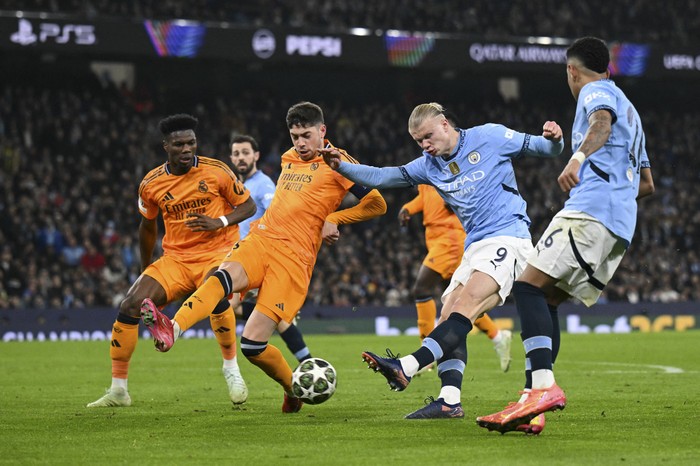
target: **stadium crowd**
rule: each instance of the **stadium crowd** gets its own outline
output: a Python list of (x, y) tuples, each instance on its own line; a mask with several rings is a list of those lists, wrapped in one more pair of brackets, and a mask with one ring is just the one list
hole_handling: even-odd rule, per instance
[(303, 2), (287, 0), (260, 0), (253, 2), (232, 2), (224, 0), (196, 0), (192, 1), (172, 0), (139, 0), (118, 2), (106, 0), (4, 0), (2, 8), (6, 10), (38, 11), (87, 17), (106, 16), (158, 19), (180, 18), (226, 22), (234, 25), (312, 27), (333, 31), (347, 30), (352, 27), (387, 30), (428, 31), (477, 35), (487, 38), (510, 36), (546, 36), (569, 37), (592, 35), (618, 40), (657, 42), (687, 43), (700, 35), (700, 10), (697, 0), (676, 0), (671, 8), (666, 3), (652, 0), (635, 0), (571, 2), (514, 0), (509, 1), (471, 0), (438, 1), (434, 0), (375, 0), (368, 2), (356, 2), (344, 0), (310, 0)]
[[(0, 95), (0, 271), (0, 308), (116, 306), (140, 272), (137, 232), (140, 218), (136, 204), (138, 184), (146, 171), (166, 160), (156, 122), (172, 111), (173, 96), (156, 92), (147, 105), (119, 85), (102, 86), (96, 78), (72, 83), (55, 84), (51, 88), (15, 82), (4, 84)], [(603, 299), (626, 302), (700, 300), (700, 220), (698, 182), (700, 162), (690, 154), (700, 143), (700, 111), (657, 107), (638, 103), (644, 123), (657, 190), (654, 196), (641, 202), (636, 238)], [(398, 227), (397, 210), (415, 194), (410, 190), (384, 191), (389, 210), (385, 216), (369, 222), (342, 227), (339, 244), (322, 247), (307, 303), (322, 305), (411, 305), (410, 289), (425, 252), (420, 219), (416, 217), (405, 230)], [(260, 167), (275, 179), (281, 154), (290, 144), (283, 114), (293, 100), (260, 91), (209, 95), (187, 108), (200, 119), (198, 153), (228, 161), (228, 142), (234, 133), (250, 133), (260, 141), (263, 152)], [(420, 154), (406, 131), (406, 119), (415, 101), (388, 98), (383, 101), (347, 95), (332, 101), (318, 101), (325, 109), (330, 139), (364, 163), (380, 166), (405, 163)], [(547, 104), (545, 100), (503, 102), (492, 98), (476, 103), (445, 98), (442, 102), (458, 116), (462, 127), (497, 121), (523, 132), (538, 133), (544, 120), (555, 119), (569, 131), (575, 104), (571, 99), (566, 106)], [(566, 160), (565, 155), (555, 160), (526, 160), (514, 162), (531, 219), (533, 238), (538, 237), (565, 199), (555, 181)]]

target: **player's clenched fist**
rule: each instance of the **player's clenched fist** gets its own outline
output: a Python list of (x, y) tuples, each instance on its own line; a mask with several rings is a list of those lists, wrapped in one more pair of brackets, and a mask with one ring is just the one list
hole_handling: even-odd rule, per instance
[(546, 121), (543, 126), (543, 131), (542, 136), (549, 140), (558, 141), (563, 137), (563, 133), (561, 128), (556, 122), (552, 121)]

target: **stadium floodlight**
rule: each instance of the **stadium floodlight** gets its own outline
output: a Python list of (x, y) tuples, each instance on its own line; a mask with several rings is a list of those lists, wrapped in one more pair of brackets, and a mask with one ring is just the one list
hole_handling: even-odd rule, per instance
[(359, 36), (368, 36), (371, 34), (371, 30), (367, 28), (357, 27), (352, 27), (354, 28), (350, 28), (350, 32), (352, 35)]
[(184, 19), (174, 19), (171, 24), (178, 26), (197, 26), (201, 23), (199, 21)]
[(390, 37), (406, 37), (411, 35), (410, 32), (393, 29), (390, 29), (386, 30), (386, 35)]
[(548, 45), (569, 45), (572, 41), (568, 39), (558, 37), (540, 36), (530, 36), (526, 39), (529, 44)]

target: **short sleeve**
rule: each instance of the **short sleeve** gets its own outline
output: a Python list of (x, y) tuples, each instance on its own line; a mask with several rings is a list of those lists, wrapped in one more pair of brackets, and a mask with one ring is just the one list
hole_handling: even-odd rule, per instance
[(579, 99), (583, 101), (586, 117), (589, 118), (595, 112), (601, 110), (608, 110), (612, 116), (612, 123), (617, 122), (616, 101), (616, 96), (609, 90), (604, 87), (591, 85), (589, 84), (582, 89)]
[(516, 131), (500, 124), (488, 124), (481, 127), (480, 131), (489, 144), (493, 146), (496, 154), (507, 157), (516, 158), (520, 156), (525, 152), (529, 145), (530, 135)]
[(138, 203), (138, 207), (141, 214), (146, 218), (150, 220), (156, 218), (159, 212), (159, 208), (157, 204), (153, 200), (147, 185), (142, 185), (142, 186), (139, 192)]

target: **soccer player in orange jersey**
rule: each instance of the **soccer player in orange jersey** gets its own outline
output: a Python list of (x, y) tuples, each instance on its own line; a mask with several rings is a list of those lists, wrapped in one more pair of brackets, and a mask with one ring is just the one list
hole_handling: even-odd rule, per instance
[[(281, 170), (272, 204), (246, 238), (235, 245), (216, 272), (189, 298), (185, 301), (172, 322), (165, 317), (146, 299), (142, 306), (142, 318), (155, 336), (157, 350), (168, 351), (180, 334), (207, 316), (207, 311), (228, 294), (259, 287), (258, 302), (244, 328), (241, 340), (241, 351), (249, 360), (282, 386), (284, 390), (283, 413), (293, 413), (301, 410), (302, 402), (291, 394), (292, 370), (278, 349), (267, 343), (280, 321), (291, 322), (305, 301), (313, 269), (321, 243), (334, 244), (339, 238), (338, 225), (371, 219), (386, 212), (386, 204), (379, 192), (353, 183), (329, 168), (323, 161), (320, 150), (334, 147), (325, 137), (327, 131), (321, 107), (309, 102), (301, 102), (288, 109), (286, 122), (293, 145), (281, 158)], [(361, 200), (353, 207), (336, 211), (345, 196), (349, 191)], [(339, 150), (342, 159), (350, 163), (358, 163), (344, 151)]]
[[(86, 407), (114, 407), (131, 405), (127, 384), (128, 367), (138, 339), (140, 307), (144, 299), (159, 307), (184, 297), (195, 290), (213, 272), (238, 238), (238, 222), (252, 216), (257, 208), (249, 193), (224, 162), (196, 155), (197, 141), (195, 132), (198, 120), (190, 115), (176, 114), (161, 120), (159, 124), (168, 161), (149, 172), (140, 184), (138, 206), (142, 216), (139, 232), (142, 272), (121, 303), (118, 315), (113, 326), (110, 353), (112, 361), (112, 384), (105, 395)], [(247, 388), (239, 372), (236, 359), (235, 315), (226, 298), (211, 302), (205, 316), (210, 316), (212, 326), (224, 358), (224, 373), (232, 403), (243, 403), (247, 397)], [(159, 211), (163, 219), (166, 233), (162, 241), (164, 256), (153, 262), (152, 256), (157, 237), (157, 219)]]
[[(402, 226), (406, 226), (412, 216), (422, 211), (426, 245), (428, 252), (419, 270), (412, 290), (417, 310), (417, 321), (421, 341), (434, 329), (437, 309), (433, 294), (437, 286), (450, 279), (461, 262), (466, 234), (462, 225), (452, 210), (447, 206), (434, 187), (429, 185), (418, 185), (418, 195), (402, 207), (399, 213), (399, 221)], [(473, 325), (485, 332), (492, 341), (500, 362), (501, 369), (506, 372), (510, 365), (511, 357), (510, 350), (512, 335), (509, 330), (500, 330), (486, 313), (475, 321)]]
[[(246, 237), (250, 229), (250, 224), (261, 217), (270, 205), (274, 197), (275, 185), (271, 178), (258, 169), (257, 165), (260, 155), (258, 142), (251, 136), (239, 134), (233, 137), (231, 144), (231, 155), (232, 169), (250, 192), (256, 204), (257, 208), (255, 215), (239, 224), (241, 241)], [(278, 333), (297, 360), (301, 362), (312, 357), (300, 331), (294, 323), (288, 323), (283, 320), (278, 323)], [(239, 294), (235, 293), (228, 299), (237, 316), (247, 320), (254, 308), (258, 289), (247, 291), (244, 300)]]

